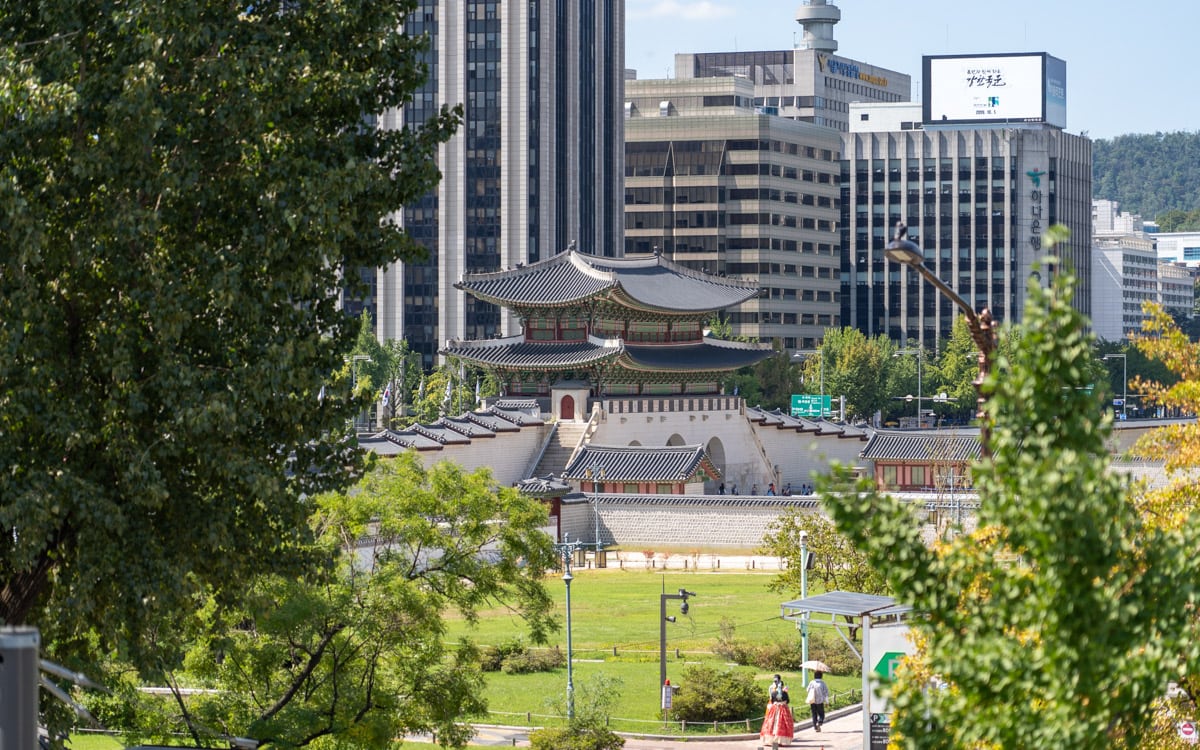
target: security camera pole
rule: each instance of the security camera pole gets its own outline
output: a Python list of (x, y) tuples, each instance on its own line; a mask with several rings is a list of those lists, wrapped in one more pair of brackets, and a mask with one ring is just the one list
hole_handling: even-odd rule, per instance
[(696, 596), (695, 592), (690, 592), (680, 587), (677, 594), (668, 594), (664, 592), (660, 596), (660, 671), (659, 684), (660, 690), (666, 683), (667, 676), (666, 663), (666, 623), (676, 621), (673, 616), (669, 618), (666, 613), (666, 604), (668, 600), (682, 600), (680, 607), (680, 614), (687, 615), (689, 607), (687, 597)]

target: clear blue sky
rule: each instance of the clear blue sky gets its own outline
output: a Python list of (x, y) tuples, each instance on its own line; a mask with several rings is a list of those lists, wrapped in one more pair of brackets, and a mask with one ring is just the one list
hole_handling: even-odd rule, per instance
[[(834, 30), (839, 55), (911, 75), (914, 99), (918, 97), (922, 55), (1016, 52), (1048, 52), (1067, 63), (1067, 131), (1104, 139), (1123, 134), (1200, 130), (1200, 0), (1167, 0), (1125, 3), (1076, 0), (834, 0), (843, 17)], [(803, 0), (626, 0), (626, 67), (637, 69), (639, 79), (672, 77), (675, 53), (789, 49), (802, 37), (794, 13)]]

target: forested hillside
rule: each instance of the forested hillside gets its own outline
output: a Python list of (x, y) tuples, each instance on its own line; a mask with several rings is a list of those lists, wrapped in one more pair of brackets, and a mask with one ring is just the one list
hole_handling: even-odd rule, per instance
[(1110, 140), (1098, 139), (1093, 142), (1093, 198), (1119, 201), (1121, 210), (1158, 220), (1163, 231), (1200, 230), (1200, 132), (1174, 132), (1168, 133), (1122, 135)]

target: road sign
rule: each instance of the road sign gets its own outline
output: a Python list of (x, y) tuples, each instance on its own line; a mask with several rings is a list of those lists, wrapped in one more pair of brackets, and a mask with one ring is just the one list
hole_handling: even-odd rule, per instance
[(876, 664), (873, 671), (879, 678), (880, 682), (885, 683), (891, 683), (894, 679), (895, 671), (901, 660), (907, 655), (903, 652), (890, 651), (884, 653), (880, 659)]
[(1177, 725), (1179, 737), (1192, 744), (1197, 743), (1199, 735), (1196, 723), (1190, 720), (1185, 720)]
[(819, 417), (832, 414), (831, 402), (833, 398), (829, 395), (799, 394), (792, 394), (791, 399), (791, 416), (814, 417)]

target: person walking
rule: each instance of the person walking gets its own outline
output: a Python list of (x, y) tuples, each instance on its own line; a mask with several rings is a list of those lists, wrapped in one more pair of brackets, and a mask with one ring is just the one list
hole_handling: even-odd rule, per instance
[(807, 702), (810, 706), (814, 730), (819, 733), (825, 720), (825, 705), (829, 697), (829, 690), (823, 679), (823, 672), (815, 671), (813, 680), (807, 685)]
[(775, 483), (771, 482), (768, 487), (767, 494), (769, 496), (775, 496), (776, 494)]
[(766, 714), (760, 733), (760, 739), (764, 748), (768, 746), (775, 748), (791, 745), (794, 735), (794, 720), (790, 707), (790, 701), (788, 691), (779, 674), (775, 674), (774, 679), (769, 689), (769, 701)]

